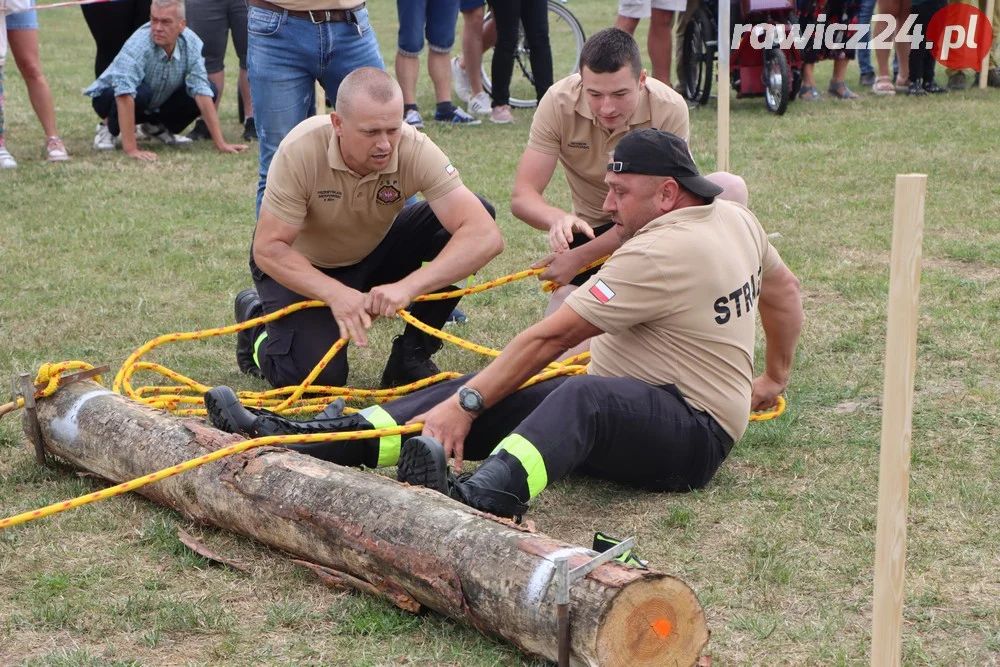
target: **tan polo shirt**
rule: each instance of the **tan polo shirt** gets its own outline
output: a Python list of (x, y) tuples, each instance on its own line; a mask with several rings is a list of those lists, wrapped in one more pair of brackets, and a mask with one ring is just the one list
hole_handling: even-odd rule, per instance
[(419, 192), (430, 202), (463, 185), (458, 173), (445, 155), (427, 136), (403, 122), (399, 144), (384, 171), (361, 176), (348, 168), (343, 159), (330, 116), (311, 117), (297, 125), (282, 141), (271, 162), (262, 204), (262, 208), (287, 223), (303, 227), (292, 246), (317, 267), (332, 268), (355, 264), (368, 255), (383, 239), (408, 198)]
[(596, 275), (570, 295), (565, 303), (586, 320), (606, 333), (592, 339), (589, 372), (601, 376), (635, 378), (652, 385), (674, 384), (693, 408), (710, 413), (736, 442), (743, 435), (748, 423), (753, 372), (756, 312), (762, 277), (784, 264), (754, 214), (738, 204), (717, 199), (713, 204), (676, 210), (656, 219), (616, 250)]
[(664, 83), (647, 77), (636, 109), (625, 127), (611, 134), (594, 116), (587, 103), (580, 74), (573, 74), (551, 86), (537, 106), (531, 126), (528, 147), (548, 155), (556, 155), (563, 167), (571, 193), (574, 214), (594, 226), (610, 221), (602, 209), (607, 190), (604, 179), (609, 158), (622, 136), (635, 129), (655, 128), (667, 131), (689, 141), (689, 110), (683, 98)]

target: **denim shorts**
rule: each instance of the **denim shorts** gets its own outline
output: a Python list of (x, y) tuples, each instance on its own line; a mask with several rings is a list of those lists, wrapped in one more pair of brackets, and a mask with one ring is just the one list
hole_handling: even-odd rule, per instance
[[(37, 31), (39, 28), (37, 13), (34, 9), (27, 11), (14, 14), (10, 14), (5, 17), (6, 23), (6, 27), (8, 31), (17, 30), (33, 30)], [(35, 5), (34, 0), (31, 0), (31, 6)]]
[(423, 49), (425, 35), (432, 51), (449, 53), (455, 41), (455, 31), (459, 8), (459, 0), (397, 0), (397, 9), (400, 26), (398, 36), (398, 50), (401, 54), (415, 56), (420, 54)]

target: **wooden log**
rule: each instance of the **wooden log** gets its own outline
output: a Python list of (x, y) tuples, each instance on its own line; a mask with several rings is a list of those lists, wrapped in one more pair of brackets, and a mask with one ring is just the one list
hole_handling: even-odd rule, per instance
[[(557, 556), (569, 556), (571, 568), (587, 562), (596, 552), (557, 541), (476, 511), (435, 492), (406, 486), (380, 475), (330, 464), (298, 453), (275, 448), (259, 448), (200, 467), (139, 489), (139, 493), (195, 520), (238, 532), (344, 575), (341, 582), (385, 596), (410, 611), (422, 605), (490, 634), (506, 639), (524, 651), (555, 660), (557, 655), (556, 588), (548, 586)], [(572, 665), (689, 666), (697, 661), (709, 637), (702, 607), (689, 587), (674, 576), (609, 562), (571, 586)], [(131, 401), (87, 381), (73, 384), (38, 402), (38, 414), (48, 452), (114, 482), (137, 478), (240, 440), (192, 419), (182, 420)]]
[(887, 337), (880, 458), (873, 610), (872, 667), (893, 667), (902, 663), (902, 624), (912, 413), (916, 357), (918, 314), (926, 174), (897, 175), (896, 184), (890, 274)]

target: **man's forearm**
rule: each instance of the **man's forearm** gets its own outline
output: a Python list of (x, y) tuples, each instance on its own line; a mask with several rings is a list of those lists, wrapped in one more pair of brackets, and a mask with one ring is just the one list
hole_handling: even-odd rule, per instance
[(426, 264), (402, 280), (414, 295), (424, 294), (458, 282), (477, 272), (502, 251), (503, 243), (497, 232), (495, 243), (483, 238), (482, 230), (470, 227), (463, 227), (456, 232), (434, 260)]
[(215, 145), (218, 147), (225, 145), (225, 140), (221, 128), (213, 99), (205, 95), (195, 95), (194, 99), (204, 121)]
[(543, 231), (548, 231), (554, 222), (568, 213), (557, 207), (549, 205), (544, 199), (542, 194), (530, 187), (519, 188), (515, 185), (511, 201), (511, 210), (514, 216), (536, 229)]
[(133, 96), (129, 94), (116, 96), (116, 103), (118, 112), (119, 130), (119, 136), (121, 140), (123, 150), (127, 152), (135, 150), (137, 146), (135, 132), (136, 125), (135, 120), (135, 100)]
[(803, 314), (800, 295), (797, 289), (793, 293), (789, 293), (786, 298), (776, 302), (759, 301), (759, 310), (766, 340), (765, 357), (765, 374), (775, 381), (785, 385), (789, 381), (794, 360), (794, 356), (803, 321)]

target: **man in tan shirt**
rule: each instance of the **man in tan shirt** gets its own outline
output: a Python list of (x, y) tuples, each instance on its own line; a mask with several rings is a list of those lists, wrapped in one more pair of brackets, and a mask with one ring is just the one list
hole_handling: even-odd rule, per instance
[[(689, 112), (685, 100), (665, 83), (645, 76), (638, 44), (630, 34), (617, 28), (608, 28), (592, 35), (581, 50), (580, 71), (552, 85), (535, 112), (527, 146), (519, 163), (512, 192), (512, 213), (527, 224), (547, 233), (553, 253), (534, 265), (549, 267), (539, 278), (563, 285), (554, 294), (547, 313), (553, 313), (575, 287), (583, 284), (596, 270), (577, 274), (583, 267), (612, 253), (619, 245), (616, 234), (605, 234), (613, 227), (602, 207), (608, 190), (603, 178), (608, 157), (622, 137), (635, 129), (654, 128), (670, 132), (689, 141)], [(543, 196), (558, 163), (562, 165), (571, 194), (573, 209), (569, 212), (548, 203)], [(724, 187), (723, 198), (747, 204), (743, 180), (724, 172), (707, 176)]]
[[(754, 215), (741, 205), (718, 198), (723, 189), (700, 175), (682, 138), (653, 128), (632, 132), (619, 142), (605, 174), (609, 191), (602, 208), (611, 217), (621, 244), (608, 261), (553, 314), (518, 335), (483, 372), (424, 389), (359, 415), (323, 423), (325, 430), (350, 430), (423, 421), (422, 435), (399, 444), (399, 436), (315, 448), (311, 453), (343, 463), (398, 465), (400, 480), (437, 489), (480, 510), (506, 516), (523, 514), (528, 500), (575, 469), (620, 482), (658, 491), (684, 491), (706, 485), (746, 430), (749, 411), (770, 408), (788, 384), (802, 319), (798, 280), (784, 264)], [(587, 375), (555, 378), (524, 389), (517, 388), (570, 347), (592, 338), (592, 358)], [(276, 417), (256, 417), (241, 408), (226, 416), (249, 434), (272, 433)], [(755, 319), (759, 310), (766, 338), (766, 369), (754, 379)], [(486, 460), (468, 480), (456, 481), (446, 469), (450, 457), (460, 471), (463, 458)]]
[[(330, 309), (310, 308), (240, 334), (237, 356), (241, 371), (263, 375), (274, 387), (299, 384), (342, 334), (361, 346), (368, 344), (366, 332), (375, 317), (392, 317), (419, 295), (448, 288), (453, 282), (473, 274), (502, 250), (502, 240), (489, 206), (464, 186), (455, 167), (430, 139), (404, 123), (401, 89), (388, 74), (375, 68), (362, 68), (348, 75), (341, 85), (336, 112), (304, 120), (284, 138), (272, 162), (256, 230), (250, 266), (256, 289), (243, 290), (236, 300), (237, 321), (244, 321), (310, 298), (324, 301)], [(430, 357), (440, 343), (408, 325), (395, 342), (381, 382), (384, 387), (406, 384), (439, 372)], [(458, 300), (415, 303), (410, 312), (429, 325), (441, 328)], [(348, 369), (345, 349), (324, 368), (314, 383), (322, 385), (345, 385)], [(419, 192), (426, 200), (404, 207), (405, 200)]]

